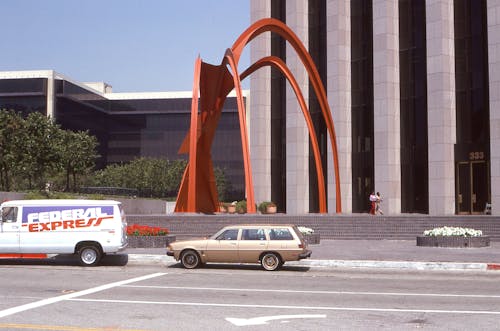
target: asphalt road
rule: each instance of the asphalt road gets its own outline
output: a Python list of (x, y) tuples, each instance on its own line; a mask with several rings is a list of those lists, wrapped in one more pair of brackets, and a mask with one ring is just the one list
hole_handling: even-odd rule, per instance
[(28, 265), (3, 263), (0, 267), (0, 330), (198, 330), (462, 330), (466, 329), (497, 330), (500, 319), (500, 274), (496, 272), (481, 272), (393, 271), (288, 267), (276, 272), (266, 272), (255, 266), (210, 265), (197, 270), (186, 270), (178, 266), (106, 266), (87, 268), (69, 265)]

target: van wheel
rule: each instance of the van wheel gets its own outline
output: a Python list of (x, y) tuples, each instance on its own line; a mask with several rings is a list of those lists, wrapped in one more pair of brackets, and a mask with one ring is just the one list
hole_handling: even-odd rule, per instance
[(184, 252), (183, 252), (181, 256), (181, 262), (183, 266), (187, 269), (192, 269), (196, 268), (201, 264), (200, 261), (199, 255), (193, 250), (188, 250)]
[(276, 253), (267, 253), (262, 256), (261, 260), (261, 264), (264, 269), (268, 271), (272, 271), (276, 270), (280, 268), (282, 264), (281, 259)]
[(99, 248), (93, 245), (91, 245), (81, 246), (77, 253), (79, 258), (80, 264), (83, 266), (93, 266), (97, 265), (101, 258), (102, 254)]

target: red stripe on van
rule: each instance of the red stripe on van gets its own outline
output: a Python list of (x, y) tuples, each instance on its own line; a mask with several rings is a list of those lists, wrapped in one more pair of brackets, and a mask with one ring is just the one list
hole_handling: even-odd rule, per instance
[(48, 257), (47, 254), (0, 254), (0, 259), (16, 259), (20, 258), (33, 259), (44, 259)]

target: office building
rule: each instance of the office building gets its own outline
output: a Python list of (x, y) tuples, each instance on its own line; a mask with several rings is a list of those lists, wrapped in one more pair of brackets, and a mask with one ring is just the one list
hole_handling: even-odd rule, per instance
[[(382, 193), (385, 214), (416, 213), (435, 215), (471, 214), (482, 213), (491, 205), (492, 214), (500, 216), (500, 0), (251, 0), (251, 21), (272, 17), (285, 22), (303, 42), (316, 64), (326, 90), (333, 117), (338, 145), (342, 207), (344, 213), (368, 212), (369, 207), (368, 195), (374, 190)], [(278, 71), (266, 67), (250, 76), (250, 130), (252, 138), (251, 151), (256, 200), (274, 200), (280, 209), (292, 215), (318, 211), (317, 184), (307, 128), (292, 89)], [(317, 101), (309, 83), (306, 71), (292, 47), (276, 34), (267, 32), (251, 42), (251, 64), (266, 55), (275, 55), (286, 61), (306, 96), (320, 143), (328, 190), (328, 211), (334, 213), (336, 197), (330, 143)]]

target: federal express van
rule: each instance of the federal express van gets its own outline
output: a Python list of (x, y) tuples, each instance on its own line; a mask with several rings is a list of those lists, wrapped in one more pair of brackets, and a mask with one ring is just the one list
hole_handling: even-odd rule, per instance
[(26, 200), (8, 201), (1, 204), (0, 223), (0, 254), (76, 254), (82, 266), (92, 266), (97, 265), (104, 254), (118, 252), (124, 249), (128, 243), (126, 232), (126, 218), (120, 202), (107, 200)]

